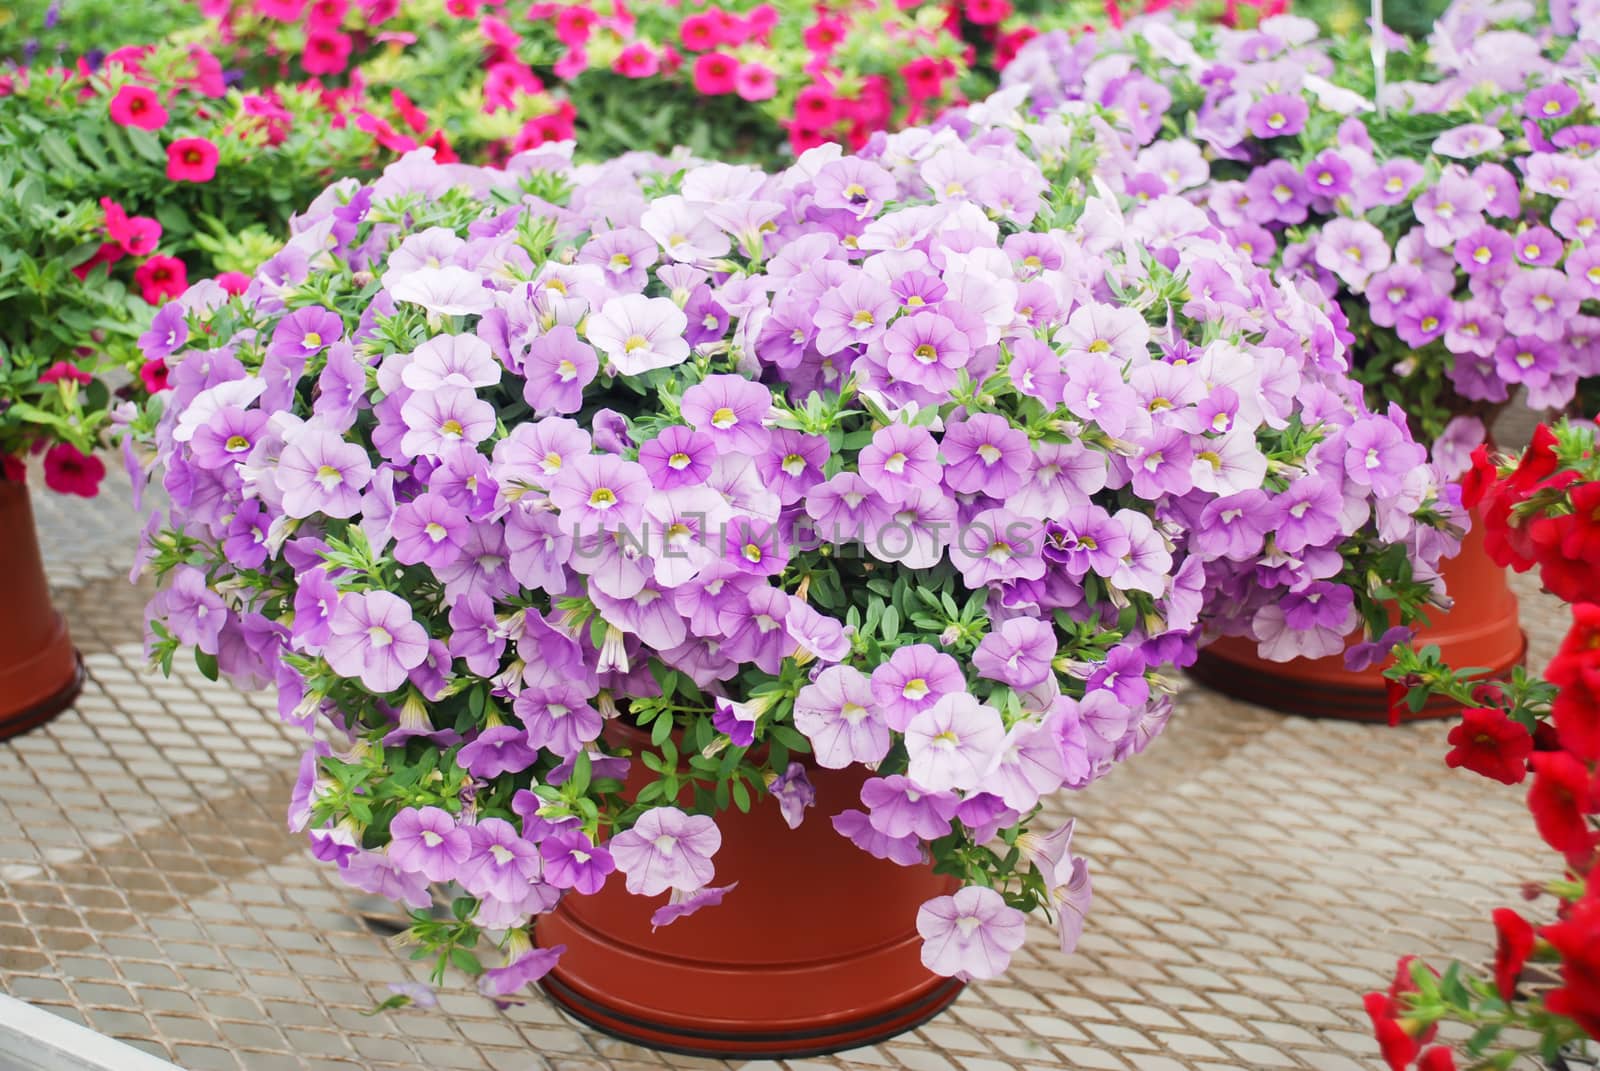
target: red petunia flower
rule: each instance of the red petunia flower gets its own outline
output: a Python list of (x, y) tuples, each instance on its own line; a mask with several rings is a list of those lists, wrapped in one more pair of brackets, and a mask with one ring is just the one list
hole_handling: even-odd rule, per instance
[(1443, 1046), (1434, 1046), (1422, 1055), (1417, 1064), (1417, 1071), (1456, 1071), (1456, 1065), (1451, 1050)]
[(92, 377), (89, 373), (66, 361), (57, 361), (39, 375), (38, 380), (40, 384), (47, 385), (66, 380), (82, 385), (87, 385), (92, 381)]
[(171, 181), (203, 183), (210, 181), (215, 176), (219, 154), (216, 145), (204, 137), (186, 137), (174, 141), (168, 147), (168, 164), (166, 174)]
[(336, 74), (348, 68), (353, 42), (349, 36), (334, 29), (318, 28), (308, 33), (301, 57), (301, 64), (305, 71), (314, 75)]
[(106, 472), (104, 462), (97, 457), (85, 454), (69, 443), (57, 443), (46, 452), (44, 459), (45, 480), (47, 487), (58, 493), (79, 495), (86, 498), (95, 496)]
[(1494, 974), (1497, 989), (1502, 999), (1509, 1003), (1513, 999), (1518, 980), (1535, 943), (1535, 934), (1531, 925), (1511, 908), (1497, 908), (1492, 915), (1497, 937)]
[(1593, 836), (1585, 817), (1595, 809), (1588, 768), (1579, 760), (1566, 752), (1536, 753), (1529, 757), (1536, 777), (1526, 799), (1541, 837), (1556, 851), (1569, 855), (1586, 851), (1592, 844)]
[(135, 270), (134, 281), (140, 288), (144, 300), (153, 305), (160, 305), (164, 300), (179, 297), (187, 287), (187, 273), (185, 264), (176, 257), (158, 255), (148, 259)]
[(1482, 500), (1487, 490), (1498, 478), (1498, 470), (1490, 458), (1488, 445), (1482, 442), (1471, 453), (1471, 468), (1462, 476), (1460, 483), (1463, 507), (1470, 510), (1476, 508)]
[(1446, 765), (1452, 769), (1462, 768), (1508, 785), (1521, 783), (1526, 777), (1528, 759), (1533, 749), (1532, 738), (1526, 728), (1511, 719), (1501, 710), (1494, 708), (1472, 708), (1464, 711), (1462, 721), (1450, 729), (1447, 739), (1452, 748), (1445, 757)]
[(147, 87), (128, 84), (122, 86), (110, 102), (109, 109), (111, 119), (120, 125), (151, 131), (162, 128), (170, 116), (155, 92)]
[(1393, 1016), (1392, 1003), (1383, 993), (1373, 992), (1365, 995), (1364, 1005), (1373, 1025), (1375, 1035), (1383, 1058), (1392, 1071), (1406, 1071), (1420, 1049), (1418, 1041), (1409, 1034)]
[(693, 70), (693, 83), (696, 90), (703, 95), (720, 95), (734, 92), (738, 84), (739, 61), (736, 57), (722, 52), (712, 52), (697, 57)]
[(156, 358), (146, 361), (140, 368), (139, 375), (148, 393), (155, 394), (170, 389), (169, 378), (169, 369), (164, 359)]

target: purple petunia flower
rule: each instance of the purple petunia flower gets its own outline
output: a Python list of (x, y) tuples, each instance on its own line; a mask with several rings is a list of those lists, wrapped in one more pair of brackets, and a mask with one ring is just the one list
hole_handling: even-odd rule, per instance
[(310, 306), (297, 310), (277, 323), (267, 350), (269, 356), (277, 358), (291, 357), (301, 360), (318, 353), (343, 337), (343, 321), (337, 314), (320, 306)]
[(1309, 114), (1309, 107), (1301, 96), (1285, 93), (1275, 93), (1264, 97), (1252, 104), (1245, 114), (1245, 120), (1251, 134), (1258, 138), (1266, 139), (1297, 135), (1303, 130)]
[(552, 947), (531, 949), (511, 963), (501, 967), (487, 969), (478, 977), (477, 986), (480, 995), (492, 998), (504, 998), (527, 987), (549, 973), (566, 949), (566, 945), (557, 945)]
[(643, 465), (651, 485), (660, 490), (703, 484), (711, 472), (717, 451), (712, 437), (682, 425), (668, 425), (653, 439), (639, 447), (639, 463)]
[(432, 882), (452, 881), (472, 850), (471, 836), (467, 829), (459, 827), (454, 816), (440, 808), (430, 806), (421, 808), (404, 808), (391, 821), (389, 829), (391, 840), (387, 850), (390, 860), (400, 869), (421, 874)]
[(583, 895), (592, 895), (602, 888), (609, 874), (617, 868), (609, 851), (603, 846), (595, 846), (587, 835), (578, 829), (563, 829), (544, 837), (539, 844), (539, 851), (544, 864), (543, 879), (557, 889), (572, 889)]
[(486, 818), (470, 828), (471, 850), (467, 860), (457, 869), (456, 880), (472, 895), (507, 901), (517, 900), (527, 885), (538, 878), (541, 870), (540, 852), (533, 843), (523, 838), (509, 822), (498, 818)]
[(803, 823), (805, 809), (814, 806), (816, 801), (816, 792), (807, 775), (805, 765), (799, 762), (791, 762), (784, 771), (767, 784), (768, 794), (777, 801), (786, 826), (791, 829), (797, 828)]
[(526, 729), (526, 744), (533, 749), (543, 748), (563, 757), (574, 757), (588, 743), (598, 738), (603, 727), (603, 717), (589, 704), (589, 693), (571, 681), (528, 688), (518, 695), (513, 705), (513, 711)]

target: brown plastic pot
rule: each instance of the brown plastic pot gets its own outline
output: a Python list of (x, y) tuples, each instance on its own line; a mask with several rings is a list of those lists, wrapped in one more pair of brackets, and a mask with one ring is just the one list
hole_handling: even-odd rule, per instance
[(0, 612), (0, 740), (13, 736), (48, 721), (72, 703), (83, 686), (83, 666), (72, 644), (64, 619), (53, 607), (39, 547), (26, 483), (0, 478), (0, 576), (3, 580), (5, 605)]
[[(1363, 721), (1386, 722), (1389, 718), (1388, 687), (1380, 665), (1359, 673), (1345, 669), (1342, 655), (1277, 663), (1260, 658), (1253, 641), (1229, 636), (1204, 648), (1188, 674), (1204, 685), (1229, 696), (1288, 713)], [(1441, 571), (1454, 604), (1450, 612), (1430, 611), (1430, 625), (1419, 630), (1416, 645), (1437, 645), (1446, 664), (1456, 668), (1485, 667), (1497, 678), (1525, 660), (1527, 644), (1519, 623), (1517, 602), (1508, 585), (1504, 568), (1496, 565), (1485, 552), (1482, 524), (1475, 524), (1464, 540), (1460, 554), (1444, 562)], [(1459, 715), (1459, 704), (1436, 698), (1420, 712), (1400, 711), (1401, 722)], [(1350, 643), (1361, 640), (1359, 633), (1350, 637)]]
[[(757, 799), (748, 814), (731, 809), (716, 816), (723, 840), (715, 859), (715, 885), (739, 884), (722, 902), (652, 932), (650, 915), (667, 897), (643, 898), (626, 893), (620, 874), (593, 896), (568, 895), (535, 929), (539, 946), (568, 946), (542, 986), (569, 1013), (606, 1033), (655, 1049), (720, 1057), (795, 1058), (870, 1044), (916, 1027), (953, 1002), (964, 983), (934, 975), (922, 966), (915, 918), (922, 902), (954, 891), (955, 881), (924, 866), (904, 867), (872, 857), (835, 832), (830, 817), (859, 804), (859, 789), (869, 774), (859, 766), (838, 772), (811, 767), (807, 771), (818, 798), (798, 829), (789, 830), (772, 799)], [(641, 751), (651, 749), (646, 734), (613, 721), (607, 728), (607, 741)], [(631, 795), (654, 776), (635, 762), (625, 789)]]

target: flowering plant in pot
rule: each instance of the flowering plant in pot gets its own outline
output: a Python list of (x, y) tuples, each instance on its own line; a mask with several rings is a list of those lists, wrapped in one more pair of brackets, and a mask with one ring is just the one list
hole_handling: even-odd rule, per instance
[[(1150, 742), (1171, 706), (1155, 668), (1191, 649), (1218, 595), (1280, 606), (1276, 644), (1322, 643), (1371, 607), (1374, 577), (1415, 604), (1430, 595), (1429, 569), (1452, 541), (1448, 492), (1411, 481), (1424, 460), (1397, 415), (1367, 412), (1330, 323), (1317, 305), (1216, 242), (1197, 210), (1175, 217), (1084, 193), (1103, 120), (1090, 115), (1031, 123), (1000, 100), (942, 126), (887, 136), (859, 157), (820, 147), (783, 172), (635, 156), (584, 166), (555, 151), (521, 155), (497, 172), (407, 156), (371, 185), (341, 181), (321, 195), (241, 296), (195, 292), (153, 446), (173, 511), (148, 528), (144, 555), (162, 580), (148, 616), (156, 661), (192, 648), (206, 670), (278, 687), (283, 716), (332, 735), (308, 746), (291, 819), (349, 882), (417, 909), (408, 938), (439, 980), (453, 963), (501, 997), (540, 977), (582, 1016), (676, 1047), (794, 1052), (796, 1041), (763, 1033), (775, 1016), (825, 1049), (886, 1029), (830, 1017), (827, 1002), (869, 951), (887, 986), (872, 1011), (897, 1030), (953, 998), (957, 981), (1003, 972), (1032, 908), (1053, 915), (1070, 950), (1089, 902), (1089, 878), (1047, 800), (1095, 780)], [(916, 896), (840, 964), (829, 934), (802, 921), (878, 912)], [(754, 892), (774, 869), (815, 909), (777, 916)], [(732, 1007), (707, 1007), (691, 964), (745, 982)], [(794, 937), (806, 970), (775, 1011), (758, 1003), (794, 965), (770, 948)], [(594, 985), (593, 965), (625, 943), (629, 967)], [(449, 890), (450, 921), (429, 915), (430, 885)], [(799, 861), (784, 854), (785, 826), (812, 841)], [(474, 950), (487, 935), (501, 963), (486, 967)]]
[[(1574, 85), (1585, 79), (1575, 55), (1517, 67), (1531, 92), (1486, 88), (1464, 101), (1444, 83), (1420, 106), (1396, 104), (1388, 116), (1373, 115), (1359, 88), (1370, 63), (1318, 38), (1306, 20), (1277, 18), (1248, 33), (1150, 19), (1122, 35), (1079, 40), (1053, 35), (1027, 45), (1007, 77), (1033, 88), (1036, 108), (1083, 97), (1115, 107), (1127, 150), (1102, 165), (1107, 180), (1136, 198), (1180, 193), (1201, 206), (1231, 242), (1265, 265), (1302, 272), (1338, 303), (1341, 325), (1373, 405), (1398, 401), (1448, 473), (1459, 473), (1490, 418), (1508, 399), (1508, 384), (1522, 384), (1535, 405), (1562, 404), (1592, 360), (1592, 317), (1583, 314), (1580, 273), (1587, 263), (1582, 181), (1545, 177), (1589, 168)], [(1334, 659), (1268, 669), (1243, 647), (1222, 644), (1197, 669), (1207, 684), (1291, 711), (1383, 720), (1387, 690), (1364, 645), (1354, 649), (1353, 676)], [(1442, 646), (1446, 659), (1508, 673), (1526, 651), (1513, 597), (1476, 536), (1450, 566), (1455, 586), (1472, 597), (1430, 623), (1429, 641)], [(1460, 13), (1442, 25), (1434, 55), (1461, 39)], [(1448, 70), (1410, 61), (1398, 69), (1443, 78)], [(1405, 100), (1423, 96), (1411, 80), (1401, 80)], [(1432, 714), (1456, 709), (1435, 695)]]
[[(1372, 64), (1366, 54), (1315, 38), (1315, 25), (1304, 19), (1266, 19), (1259, 31), (1240, 32), (1169, 20), (1145, 20), (1124, 33), (1032, 42), (1007, 78), (1034, 86), (1040, 108), (1062, 99), (1088, 98), (1121, 110), (1130, 154), (1110, 171), (1137, 197), (1180, 191), (1205, 207), (1229, 238), (1259, 262), (1305, 272), (1341, 304), (1373, 403), (1399, 401), (1419, 432), (1457, 473), (1485, 432), (1484, 418), (1508, 400), (1508, 387), (1523, 386), (1534, 408), (1560, 407), (1594, 360), (1594, 289), (1586, 273), (1593, 118), (1585, 94), (1595, 78), (1579, 43), (1584, 13), (1574, 13), (1537, 35), (1489, 22), (1482, 5), (1462, 2), (1445, 12), (1423, 52), (1394, 34), (1387, 113), (1372, 115)], [(1491, 48), (1512, 59), (1485, 63)]]
[(1595, 459), (1595, 424), (1565, 422), (1552, 428), (1541, 424), (1522, 456), (1492, 460), (1480, 446), (1466, 484), (1468, 500), (1481, 499), (1491, 553), (1522, 571), (1538, 565), (1546, 588), (1572, 604), (1572, 626), (1552, 661), (1538, 677), (1519, 672), (1507, 680), (1488, 678), (1479, 669), (1450, 667), (1435, 650), (1404, 651), (1388, 674), (1396, 685), (1396, 699), (1418, 707), (1429, 694), (1446, 695), (1466, 707), (1462, 722), (1449, 731), (1446, 763), (1508, 786), (1529, 782), (1527, 804), (1540, 838), (1564, 858), (1561, 877), (1524, 886), (1527, 901), (1553, 900), (1540, 926), (1508, 906), (1493, 911), (1496, 945), (1492, 976), (1483, 977), (1455, 962), (1442, 976), (1409, 956), (1402, 960), (1389, 993), (1367, 995), (1367, 1007), (1389, 1067), (1444, 1071), (1457, 1065), (1448, 1048), (1430, 1044), (1441, 1022), (1461, 1022), (1475, 1029), (1464, 1048), (1470, 1067), (1507, 1068), (1527, 1054), (1538, 1054), (1550, 1067), (1567, 1067), (1572, 1049), (1600, 1036), (1600, 994), (1593, 985), (1593, 958), (1600, 908), (1595, 768), (1600, 755), (1600, 590), (1593, 569), (1591, 491), (1600, 475)]

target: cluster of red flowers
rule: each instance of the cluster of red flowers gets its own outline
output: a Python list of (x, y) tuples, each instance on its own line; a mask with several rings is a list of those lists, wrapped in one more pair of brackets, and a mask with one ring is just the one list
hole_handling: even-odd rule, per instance
[[(1518, 982), (1529, 958), (1541, 945), (1560, 962), (1561, 985), (1529, 1000), (1600, 1039), (1600, 853), (1600, 836), (1593, 817), (1600, 814), (1600, 601), (1600, 481), (1593, 480), (1593, 429), (1567, 427), (1559, 433), (1542, 424), (1514, 468), (1500, 469), (1481, 445), (1463, 482), (1463, 503), (1480, 511), (1490, 557), (1521, 572), (1539, 566), (1545, 587), (1572, 605), (1573, 625), (1543, 676), (1550, 688), (1487, 682), (1473, 686), (1477, 703), (1450, 732), (1446, 763), (1512, 786), (1533, 775), (1526, 802), (1540, 837), (1563, 857), (1570, 879), (1556, 923), (1536, 928), (1510, 907), (1496, 910), (1493, 917), (1497, 938), (1493, 992), (1508, 1006), (1518, 997)], [(1388, 994), (1369, 993), (1365, 1002), (1386, 1061), (1396, 1071), (1416, 1066), (1431, 1071), (1454, 1068), (1449, 1051), (1437, 1046), (1424, 1052), (1436, 1025), (1405, 997), (1415, 991), (1408, 957)]]
[(1498, 564), (1524, 572), (1538, 565), (1543, 586), (1566, 602), (1578, 602), (1600, 591), (1600, 481), (1585, 480), (1580, 472), (1558, 461), (1556, 433), (1541, 423), (1515, 471), (1502, 477), (1481, 445), (1475, 453), (1473, 466), (1463, 483), (1464, 499), (1475, 505), (1481, 500), (1489, 554)]

